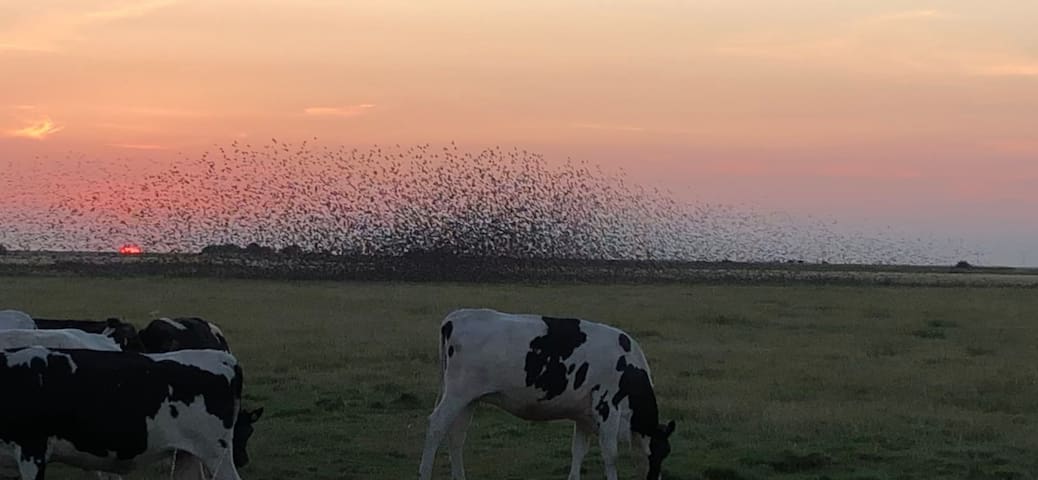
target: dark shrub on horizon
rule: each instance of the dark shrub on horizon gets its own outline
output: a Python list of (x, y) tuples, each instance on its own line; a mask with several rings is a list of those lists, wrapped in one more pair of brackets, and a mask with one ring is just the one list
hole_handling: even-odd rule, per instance
[(201, 250), (201, 254), (206, 255), (229, 255), (240, 254), (244, 251), (240, 246), (232, 244), (223, 244), (219, 245), (208, 245)]
[(280, 249), (279, 253), (284, 256), (297, 257), (302, 256), (305, 252), (300, 246), (293, 244), (284, 247)]
[(274, 256), (276, 252), (272, 247), (262, 246), (255, 242), (252, 242), (247, 245), (244, 250), (245, 254), (253, 256)]
[(964, 260), (963, 261), (959, 261), (955, 266), (955, 268), (960, 268), (965, 269), (972, 268), (972, 265), (968, 262)]
[(4, 245), (0, 244), (0, 255), (6, 255), (8, 252), (7, 248)]

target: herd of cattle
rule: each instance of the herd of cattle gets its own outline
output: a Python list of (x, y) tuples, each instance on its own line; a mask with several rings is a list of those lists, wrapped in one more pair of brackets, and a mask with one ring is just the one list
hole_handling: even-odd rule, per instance
[(248, 463), (246, 444), (263, 409), (247, 410), (241, 407), (243, 372), (218, 326), (199, 318), (160, 318), (138, 331), (133, 325), (112, 317), (105, 321), (34, 318), (18, 310), (1, 310), (0, 323), (0, 478), (43, 480), (48, 462), (64, 463), (95, 472), (98, 479), (114, 479), (160, 459), (171, 458), (177, 478), (239, 479), (236, 468)]
[[(116, 479), (144, 465), (171, 458), (175, 478), (239, 480), (237, 469), (248, 462), (246, 444), (263, 409), (242, 409), (243, 373), (219, 327), (199, 318), (159, 318), (142, 330), (112, 317), (105, 321), (40, 319), (16, 310), (2, 310), (0, 320), (0, 478), (43, 480), (48, 461), (68, 464), (96, 474), (97, 479)], [(419, 469), (419, 480), (430, 480), (437, 449), (446, 438), (453, 480), (465, 480), (462, 453), (467, 427), (476, 403), (492, 404), (520, 418), (533, 421), (568, 420), (575, 422), (569, 480), (578, 480), (592, 436), (597, 435), (607, 480), (617, 480), (616, 458), (621, 439), (644, 453), (648, 480), (659, 480), (676, 423), (662, 424), (647, 360), (638, 343), (623, 331), (607, 325), (579, 319), (503, 313), (487, 309), (459, 309), (444, 317), (439, 332), (441, 396), (431, 415)]]

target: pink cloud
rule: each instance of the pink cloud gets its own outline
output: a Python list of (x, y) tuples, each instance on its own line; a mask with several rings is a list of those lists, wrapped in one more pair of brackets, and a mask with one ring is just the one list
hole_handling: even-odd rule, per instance
[(633, 132), (646, 130), (642, 127), (622, 125), (611, 125), (595, 123), (575, 123), (570, 126), (574, 128), (620, 131), (628, 131)]
[(325, 106), (313, 107), (308, 107), (303, 110), (304, 114), (314, 116), (327, 116), (348, 117), (359, 116), (376, 107), (374, 104), (360, 104), (338, 107), (329, 107)]
[(9, 130), (3, 133), (7, 136), (21, 138), (25, 138), (37, 140), (42, 140), (58, 132), (62, 131), (65, 128), (56, 124), (49, 118), (44, 118), (22, 128), (18, 129)]
[(156, 144), (141, 144), (119, 143), (113, 143), (108, 146), (127, 149), (142, 150), (163, 150), (168, 148), (164, 146)]

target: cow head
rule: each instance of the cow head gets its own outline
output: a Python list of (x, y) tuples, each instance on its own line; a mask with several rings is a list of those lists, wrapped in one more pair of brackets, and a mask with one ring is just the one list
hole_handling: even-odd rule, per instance
[(671, 449), (669, 438), (674, 431), (676, 426), (675, 421), (671, 420), (667, 425), (659, 424), (653, 432), (646, 436), (641, 436), (642, 447), (648, 458), (648, 469), (647, 480), (660, 480), (662, 477), (662, 462), (670, 453)]
[(144, 346), (135, 327), (131, 324), (124, 322), (117, 318), (108, 318), (106, 321), (106, 327), (102, 334), (110, 337), (121, 347), (123, 351), (132, 352), (144, 352)]
[(233, 437), (233, 451), (232, 453), (235, 466), (239, 468), (243, 467), (248, 464), (249, 459), (246, 447), (249, 439), (254, 431), (253, 425), (263, 415), (263, 408), (261, 407), (254, 410), (249, 411), (244, 408), (240, 410), (234, 426)]

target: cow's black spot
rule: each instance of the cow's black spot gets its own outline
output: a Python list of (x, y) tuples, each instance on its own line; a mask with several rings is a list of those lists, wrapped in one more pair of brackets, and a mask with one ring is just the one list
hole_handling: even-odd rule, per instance
[(184, 328), (179, 328), (164, 320), (154, 320), (144, 329), (140, 331), (139, 338), (144, 347), (144, 351), (150, 353), (160, 353), (188, 349), (210, 349), (228, 352), (230, 351), (227, 341), (223, 336), (215, 332), (208, 321), (195, 317), (172, 318), (171, 321)]
[(453, 330), (453, 323), (450, 321), (448, 321), (442, 325), (441, 330), (441, 340), (445, 343), (450, 340)]
[(222, 448), (226, 448), (227, 447), (227, 443), (224, 439), (220, 439), (219, 438), (218, 443)]
[(175, 405), (170, 405), (169, 408), (171, 417), (176, 418), (179, 414), (179, 413)]
[(593, 387), (592, 387), (591, 391), (594, 392), (598, 391), (601, 387), (602, 386), (597, 384)]
[(611, 401), (615, 407), (627, 397), (632, 414), (631, 421), (631, 430), (642, 435), (650, 436), (657, 431), (659, 424), (658, 408), (656, 398), (647, 371), (627, 363), (623, 369), (618, 385), (618, 390)]
[(610, 411), (610, 407), (606, 399), (608, 395), (608, 389), (599, 397), (599, 400), (596, 405), (596, 410), (603, 421), (607, 420), (609, 416)]
[(576, 374), (574, 380), (574, 384), (573, 386), (574, 390), (579, 389), (585, 382), (589, 366), (588, 362), (584, 362), (579, 369)]
[(625, 352), (631, 352), (631, 341), (629, 337), (625, 334), (621, 333), (619, 336), (619, 344)]
[(447, 353), (448, 357), (452, 357), (454, 353), (454, 347), (452, 346), (450, 346)]
[(587, 336), (580, 328), (580, 320), (549, 317), (541, 317), (547, 327), (547, 331), (544, 335), (534, 338), (530, 343), (530, 348), (525, 361), (526, 385), (535, 387), (546, 393), (540, 400), (549, 400), (563, 393), (566, 389), (569, 383), (567, 376), (567, 368), (563, 361), (569, 358), (577, 347), (585, 343)]
[(568, 374), (572, 374), (574, 370), (576, 365), (575, 364), (571, 364), (568, 366), (567, 373)]
[(49, 349), (45, 355), (38, 357), (28, 364), (9, 364), (8, 358), (18, 352), (13, 350), (0, 352), (0, 385), (4, 385), (4, 394), (0, 396), (0, 412), (18, 412), (19, 422), (0, 421), (0, 441), (30, 446), (39, 441), (45, 446), (47, 438), (56, 437), (68, 440), (77, 450), (101, 457), (113, 455), (120, 460), (132, 459), (147, 450), (147, 426), (166, 402), (180, 402), (190, 406), (200, 401), (206, 412), (220, 420), (223, 426), (229, 429), (235, 424), (235, 408), (241, 397), (241, 370), (236, 365), (231, 381), (223, 375), (172, 360), (156, 360), (141, 354), (105, 351)]
[(616, 367), (616, 371), (622, 372), (627, 366), (627, 364), (625, 356), (620, 356), (617, 361)]

